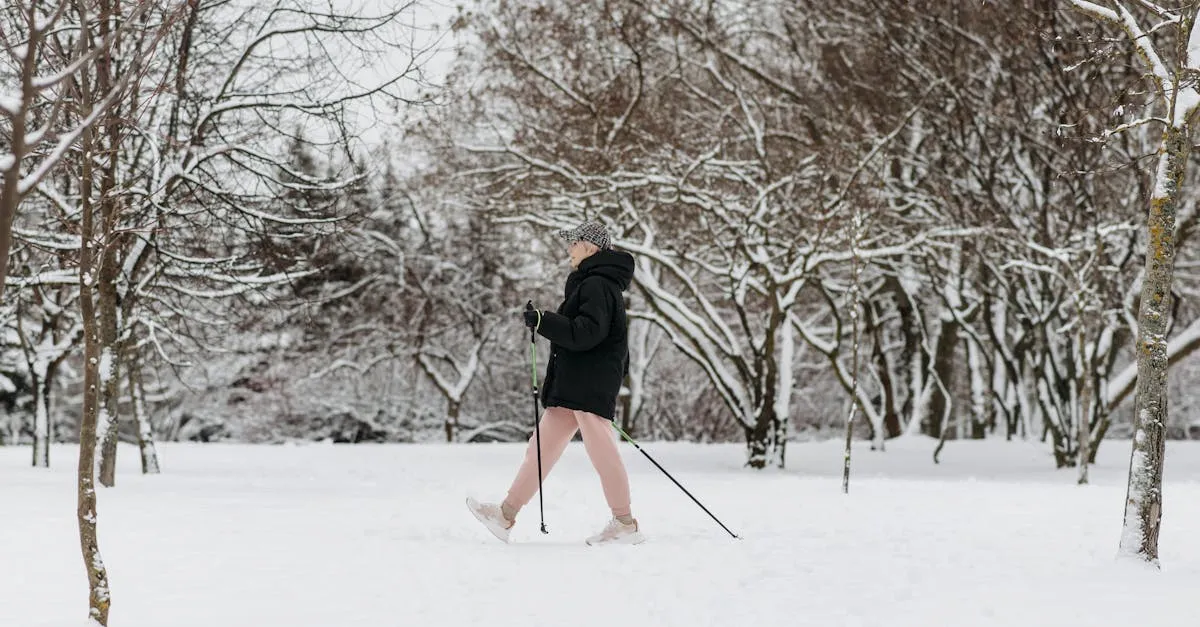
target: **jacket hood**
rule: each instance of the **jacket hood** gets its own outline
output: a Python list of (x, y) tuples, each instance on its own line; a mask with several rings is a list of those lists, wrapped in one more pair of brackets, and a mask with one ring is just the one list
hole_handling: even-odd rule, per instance
[(627, 291), (634, 275), (635, 263), (633, 256), (625, 251), (607, 250), (601, 250), (582, 261), (577, 271), (583, 276), (599, 275), (609, 279), (618, 285), (621, 291)]

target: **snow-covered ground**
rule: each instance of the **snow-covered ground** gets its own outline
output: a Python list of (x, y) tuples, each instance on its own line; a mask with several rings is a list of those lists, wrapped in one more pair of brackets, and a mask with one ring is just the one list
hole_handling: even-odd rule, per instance
[[(520, 517), (513, 545), (498, 544), (463, 507), (464, 495), (499, 497), (520, 458), (516, 445), (260, 446), (163, 444), (160, 449), (165, 475), (141, 477), (134, 448), (122, 448), (118, 487), (99, 493), (101, 549), (111, 576), (113, 627), (420, 627), (659, 626), (1056, 626), (1195, 626), (1195, 597), (1200, 581), (1200, 444), (1169, 442), (1160, 572), (1116, 560), (1129, 443), (1106, 441), (1090, 486), (1075, 486), (1075, 471), (1056, 471), (1041, 445), (997, 441), (949, 443), (938, 466), (931, 463), (932, 440), (914, 439), (891, 443), (887, 454), (856, 447), (850, 496), (840, 493), (840, 452), (835, 442), (792, 445), (787, 472), (743, 470), (740, 447), (645, 443), (644, 447), (744, 540), (733, 540), (631, 446), (624, 449), (633, 482), (634, 510), (651, 539), (640, 547), (586, 547), (581, 540), (606, 522), (604, 500), (580, 444), (574, 443), (546, 485), (547, 536), (538, 532), (537, 499)], [(54, 447), (50, 471), (29, 468), (29, 449), (0, 448), (0, 626), (55, 627), (85, 625), (86, 589), (74, 519), (73, 446)]]

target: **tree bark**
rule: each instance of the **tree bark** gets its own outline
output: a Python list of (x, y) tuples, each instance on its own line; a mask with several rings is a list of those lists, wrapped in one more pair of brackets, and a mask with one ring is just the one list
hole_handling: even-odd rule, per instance
[[(842, 490), (844, 494), (848, 494), (851, 468), (853, 433), (854, 422), (859, 403), (858, 392), (859, 386), (860, 328), (859, 311), (860, 301), (859, 290), (860, 286), (859, 267), (859, 258), (854, 249), (858, 239), (857, 227), (861, 218), (856, 210), (854, 221), (856, 228), (851, 243), (852, 255), (851, 259), (852, 267), (851, 299), (850, 306), (852, 330), (851, 387), (851, 407), (845, 424), (843, 462)], [(868, 303), (867, 310), (871, 309)]]
[(1078, 349), (1082, 366), (1080, 376), (1080, 398), (1078, 416), (1076, 423), (1077, 429), (1077, 444), (1078, 448), (1077, 457), (1080, 469), (1077, 484), (1082, 485), (1088, 484), (1088, 469), (1091, 462), (1090, 443), (1090, 431), (1092, 408), (1092, 370), (1086, 348), (1083, 316), (1081, 313), (1080, 327), (1078, 333)]
[[(118, 438), (118, 410), (119, 400), (118, 359), (113, 348), (106, 341), (107, 333), (100, 331), (101, 355), (100, 381), (102, 410), (100, 414), (97, 437), (100, 450), (99, 471), (99, 482), (106, 487), (114, 487)], [(101, 314), (100, 326), (103, 330), (105, 316)]]
[[(623, 431), (631, 437), (636, 439), (638, 436), (634, 419), (632, 407), (633, 403), (632, 398), (632, 394), (622, 394), (620, 398), (621, 412), (621, 427)], [(629, 388), (632, 375), (626, 376), (626, 384)]]
[(50, 368), (45, 368), (32, 373), (35, 410), (33, 436), (32, 465), (36, 467), (49, 468), (49, 445), (51, 437), (50, 412)]
[[(77, 469), (77, 517), (82, 554), (89, 585), (89, 619), (101, 625), (107, 626), (111, 599), (106, 569), (98, 548), (95, 478), (95, 457), (97, 442), (97, 424), (100, 411), (100, 365), (102, 353), (96, 315), (93, 289), (96, 264), (92, 242), (95, 230), (94, 209), (91, 199), (92, 181), (93, 137), (90, 128), (83, 131), (80, 161), (81, 235), (80, 266), (80, 306), (85, 340), (83, 409), (80, 423), (79, 446), (79, 457)], [(86, 78), (81, 81), (81, 103), (90, 103), (89, 85)], [(107, 16), (100, 22), (107, 25)]]
[[(106, 568), (102, 560), (98, 546), (97, 529), (96, 495), (94, 478), (97, 441), (97, 420), (100, 409), (100, 342), (94, 318), (87, 314), (94, 315), (91, 288), (85, 285), (81, 289), (81, 301), (85, 316), (84, 395), (83, 414), (80, 426), (79, 460), (77, 473), (78, 501), (77, 515), (82, 553), (89, 583), (89, 617), (101, 625), (107, 625), (108, 616), (111, 600)], [(87, 283), (87, 276), (85, 272), (83, 283)]]
[(1162, 510), (1162, 475), (1165, 451), (1165, 431), (1168, 415), (1168, 362), (1167, 337), (1173, 275), (1175, 227), (1180, 193), (1190, 149), (1190, 125), (1185, 122), (1168, 125), (1163, 135), (1156, 178), (1155, 192), (1151, 198), (1147, 223), (1147, 256), (1138, 317), (1139, 338), (1137, 346), (1138, 374), (1135, 395), (1134, 434), (1129, 469), (1126, 505), (1120, 548), (1122, 554), (1135, 555), (1152, 564), (1158, 564), (1158, 542)]
[(958, 343), (959, 323), (953, 318), (941, 321), (941, 330), (936, 343), (933, 368), (935, 380), (928, 412), (923, 430), (926, 435), (939, 438), (943, 436), (944, 422), (953, 402), (951, 395), (953, 387), (956, 364), (956, 351)]
[[(101, 386), (103, 410), (99, 424), (101, 442), (100, 483), (107, 487), (115, 486), (116, 461), (118, 440), (120, 385), (120, 363), (125, 354), (119, 345), (118, 282), (120, 275), (120, 252), (121, 246), (118, 225), (124, 196), (118, 191), (118, 180), (121, 139), (121, 103), (112, 107), (103, 118), (103, 135), (107, 161), (101, 172), (99, 204), (101, 210), (98, 285), (99, 338), (101, 343)], [(108, 93), (112, 88), (115, 76), (111, 55), (105, 54), (98, 57), (96, 70), (97, 86), (101, 93)], [(103, 26), (100, 31), (107, 35), (107, 26)]]
[(143, 474), (160, 474), (160, 468), (155, 445), (155, 439), (152, 421), (146, 408), (144, 384), (142, 378), (140, 364), (135, 353), (127, 365), (128, 383), (131, 400), (131, 410), (133, 421), (137, 429), (142, 470)]
[[(884, 348), (883, 325), (878, 322), (880, 315), (873, 303), (867, 303), (864, 307), (865, 333), (873, 339), (872, 355), (880, 382), (880, 398), (883, 429), (882, 440), (898, 437), (904, 432), (897, 404), (897, 395), (896, 391), (897, 379), (894, 375), (892, 365)], [(903, 294), (898, 293), (898, 298), (902, 298)], [(894, 278), (888, 280), (895, 282)]]
[(456, 441), (459, 428), (459, 419), (461, 408), (461, 403), (453, 400), (448, 400), (448, 406), (447, 417), (445, 423), (446, 442), (451, 443)]
[[(773, 464), (780, 468), (784, 468), (786, 447), (786, 415), (780, 415), (780, 408), (787, 408), (787, 403), (779, 404), (780, 396), (785, 390), (781, 390), (780, 381), (791, 372), (791, 367), (780, 369), (780, 356), (775, 353), (780, 349), (790, 360), (791, 350), (781, 344), (794, 341), (789, 330), (785, 330), (781, 327), (787, 320), (785, 311), (773, 310), (765, 334), (766, 340), (757, 357), (756, 369), (763, 374), (755, 378), (759, 384), (754, 402), (758, 409), (753, 428), (746, 431), (749, 436), (747, 466), (758, 470)], [(790, 394), (790, 385), (786, 391)]]
[(780, 459), (780, 453), (776, 450), (781, 444), (775, 440), (779, 433), (776, 424), (774, 406), (766, 406), (756, 419), (753, 428), (745, 429), (747, 440), (747, 459), (746, 466), (756, 469), (766, 468), (772, 460)]

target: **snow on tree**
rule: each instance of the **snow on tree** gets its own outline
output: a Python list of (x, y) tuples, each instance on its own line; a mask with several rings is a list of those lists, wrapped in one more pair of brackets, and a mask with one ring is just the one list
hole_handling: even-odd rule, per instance
[[(1083, 0), (1069, 0), (1076, 9), (1112, 27), (1122, 30), (1148, 69), (1158, 107), (1154, 116), (1136, 122), (1159, 125), (1163, 128), (1157, 154), (1157, 166), (1146, 224), (1146, 262), (1138, 314), (1137, 363), (1134, 427), (1123, 530), (1119, 552), (1158, 565), (1158, 543), (1162, 512), (1162, 475), (1165, 452), (1165, 433), (1168, 414), (1168, 331), (1172, 310), (1171, 295), (1176, 248), (1176, 222), (1192, 140), (1193, 125), (1200, 98), (1194, 77), (1200, 72), (1200, 29), (1196, 28), (1198, 6), (1193, 2), (1173, 11), (1144, 1), (1133, 6), (1148, 15), (1139, 18), (1123, 1), (1096, 3)], [(1162, 54), (1173, 49), (1174, 55)]]
[[(709, 33), (703, 10), (688, 5), (646, 7), (633, 2), (508, 8), (476, 21), (487, 51), (471, 62), (484, 67), (491, 109), (479, 109), (460, 141), (463, 177), (476, 180), (498, 222), (524, 222), (549, 232), (584, 219), (602, 219), (616, 234), (616, 243), (639, 258), (634, 287), (650, 318), (707, 374), (717, 395), (746, 434), (748, 466), (783, 465), (788, 435), (797, 341), (825, 342), (810, 333), (797, 337), (792, 310), (802, 301), (825, 303), (815, 285), (826, 266), (848, 265), (849, 255), (839, 249), (847, 221), (837, 214), (849, 204), (850, 191), (893, 135), (890, 131), (843, 143), (837, 121), (820, 122), (825, 101), (805, 67), (818, 52), (793, 40), (797, 31), (773, 25), (779, 19), (802, 20), (783, 4), (769, 3), (743, 17), (762, 28)], [(930, 232), (909, 238), (885, 229), (896, 241), (873, 240), (866, 256), (894, 255), (929, 238)], [(733, 15), (735, 6), (722, 4), (713, 9)], [(579, 59), (568, 65), (554, 61), (566, 57)]]
[(123, 19), (100, 40), (79, 36), (68, 39), (60, 34), (94, 26), (97, 18), (112, 10), (105, 2), (95, 9), (85, 2), (62, 0), (47, 3), (17, 0), (0, 11), (0, 48), (7, 57), (7, 71), (1, 73), (7, 86), (0, 92), (0, 117), (6, 124), (6, 145), (0, 156), (0, 296), (4, 290), (12, 241), (12, 227), (22, 200), (52, 173), (67, 153), (81, 139), (81, 134), (125, 96), (144, 70), (142, 63), (151, 56), (165, 31), (166, 22), (156, 22), (159, 30), (147, 34), (143, 51), (146, 55), (130, 59), (130, 66), (102, 93), (98, 93), (90, 116), (80, 118), (71, 115), (67, 93), (79, 75), (93, 70), (122, 37), (132, 37), (145, 27), (141, 19), (160, 3), (141, 0), (123, 6)]

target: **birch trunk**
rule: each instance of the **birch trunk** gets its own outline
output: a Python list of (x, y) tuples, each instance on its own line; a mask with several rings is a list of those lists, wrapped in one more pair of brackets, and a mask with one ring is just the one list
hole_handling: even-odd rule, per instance
[(155, 439), (152, 421), (146, 407), (144, 386), (140, 365), (135, 354), (128, 365), (128, 382), (131, 399), (132, 418), (137, 429), (142, 470), (143, 474), (161, 474), (155, 445)]
[(1090, 427), (1092, 387), (1092, 377), (1089, 357), (1087, 353), (1082, 319), (1080, 323), (1081, 327), (1078, 333), (1078, 344), (1081, 355), (1081, 374), (1079, 412), (1077, 420), (1077, 438), (1079, 471), (1078, 484), (1085, 485), (1089, 483), (1088, 472), (1090, 460)]
[(1168, 366), (1167, 333), (1171, 305), (1176, 217), (1181, 187), (1190, 150), (1190, 125), (1186, 122), (1169, 125), (1162, 136), (1155, 190), (1150, 202), (1147, 224), (1147, 256), (1138, 317), (1139, 340), (1137, 346), (1138, 374), (1135, 395), (1134, 434), (1129, 469), (1126, 506), (1120, 548), (1122, 554), (1135, 556), (1157, 565), (1162, 502), (1161, 497), (1162, 476), (1165, 448), (1165, 430), (1168, 414)]
[(49, 367), (39, 368), (33, 374), (33, 387), (35, 406), (33, 437), (32, 463), (33, 467), (49, 468), (49, 445), (51, 437), (50, 420), (50, 387)]
[(624, 406), (622, 414), (622, 428), (632, 437), (638, 437), (638, 419), (646, 400), (645, 379), (652, 351), (650, 339), (652, 326), (648, 321), (631, 319), (629, 341), (629, 370), (626, 379), (627, 394), (624, 398)]
[[(849, 487), (854, 421), (858, 406), (860, 325), (859, 316), (859, 293), (858, 258), (856, 254), (852, 254), (851, 319), (852, 326), (851, 393), (851, 406), (845, 427), (842, 487), (844, 495), (849, 493)], [(883, 440), (881, 433), (878, 439)], [(856, 223), (859, 218), (856, 214)]]
[(791, 397), (794, 384), (794, 371), (793, 364), (795, 349), (795, 340), (794, 331), (791, 324), (787, 324), (784, 316), (784, 322), (778, 332), (778, 345), (777, 385), (775, 396), (775, 418), (773, 438), (776, 444), (775, 455), (771, 462), (783, 469), (786, 464), (786, 447), (790, 422), (791, 404)]

